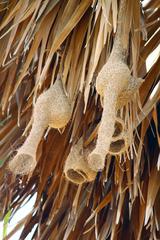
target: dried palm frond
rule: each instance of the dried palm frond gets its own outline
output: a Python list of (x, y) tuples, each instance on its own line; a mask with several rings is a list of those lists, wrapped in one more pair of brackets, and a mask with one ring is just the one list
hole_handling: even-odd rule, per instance
[[(18, 223), (14, 230), (8, 234), (5, 239), (10, 239), (17, 230), (24, 226), (19, 239), (25, 239), (33, 229), (33, 239), (88, 239), (160, 239), (160, 209), (159, 205), (160, 195), (159, 155), (160, 137), (160, 103), (160, 87), (159, 83), (160, 71), (160, 57), (155, 58), (150, 68), (146, 67), (146, 62), (155, 49), (159, 51), (160, 38), (159, 21), (160, 11), (159, 0), (139, 1), (126, 0), (125, 9), (121, 19), (123, 23), (121, 31), (122, 43), (129, 46), (126, 61), (130, 74), (133, 78), (126, 88), (119, 95), (120, 106), (116, 105), (114, 109), (121, 108), (131, 95), (133, 100), (114, 115), (112, 137), (103, 171), (93, 175), (94, 181), (78, 186), (67, 180), (64, 173), (65, 161), (81, 138), (83, 142), (83, 151), (87, 150), (91, 145), (95, 147), (103, 113), (103, 100), (99, 96), (96, 89), (97, 80), (100, 73), (112, 54), (118, 28), (118, 17), (121, 1), (117, 0), (106, 1), (102, 0), (31, 0), (1, 1), (0, 6), (0, 117), (0, 217), (2, 220), (10, 210), (12, 216), (19, 209), (25, 200), (37, 193), (33, 211)], [(33, 109), (38, 98), (45, 90), (54, 87), (54, 83), (59, 76), (62, 81), (63, 89), (71, 105), (72, 113), (71, 119), (64, 129), (50, 129), (41, 140), (37, 148), (36, 159), (37, 165), (34, 171), (28, 176), (14, 176), (8, 169), (9, 160), (13, 158), (15, 152), (27, 139), (33, 119)], [(139, 89), (139, 94), (132, 94), (131, 87), (135, 79), (140, 79), (135, 89)], [(129, 151), (123, 151), (123, 147), (129, 143), (125, 133), (131, 140)], [(116, 142), (118, 138), (122, 142)]]

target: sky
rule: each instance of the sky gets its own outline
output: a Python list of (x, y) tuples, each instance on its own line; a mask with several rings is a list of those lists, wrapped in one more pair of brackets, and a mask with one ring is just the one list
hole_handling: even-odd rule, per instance
[[(25, 201), (22, 206), (15, 214), (11, 220), (8, 226), (8, 231), (7, 231), (8, 233), (13, 230), (13, 229), (16, 225), (18, 222), (19, 221), (27, 215), (33, 208), (36, 198), (36, 194), (27, 202), (27, 198)], [(22, 228), (9, 239), (11, 240), (19, 240), (20, 236), (21, 233), (23, 228)], [(0, 225), (0, 240), (2, 240), (3, 227), (3, 223), (1, 220)], [(32, 232), (26, 239), (26, 240), (30, 240), (32, 235)], [(26, 201), (27, 203), (25, 204)]]

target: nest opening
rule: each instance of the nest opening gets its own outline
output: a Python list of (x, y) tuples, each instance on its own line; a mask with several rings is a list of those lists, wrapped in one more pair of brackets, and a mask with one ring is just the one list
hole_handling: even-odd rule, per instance
[(88, 178), (86, 174), (81, 170), (79, 170), (69, 169), (67, 172), (67, 176), (70, 180), (71, 181), (78, 184), (84, 183)]
[(115, 123), (115, 131), (113, 135), (113, 137), (117, 137), (122, 133), (123, 127), (121, 123), (117, 121)]
[(121, 152), (125, 147), (125, 140), (123, 139), (121, 139), (114, 142), (111, 142), (110, 147), (110, 152), (115, 153), (116, 154), (117, 152), (117, 154)]
[(19, 154), (15, 156), (11, 162), (9, 163), (9, 167), (12, 172), (17, 175), (18, 174), (24, 175), (28, 174), (33, 171), (36, 165), (36, 160), (31, 155), (23, 153), (24, 154)]

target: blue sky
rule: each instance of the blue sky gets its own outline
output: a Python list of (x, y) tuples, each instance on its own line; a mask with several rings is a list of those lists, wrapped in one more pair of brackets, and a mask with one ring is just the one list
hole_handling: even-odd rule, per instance
[[(25, 201), (22, 205), (22, 206), (15, 214), (11, 220), (8, 226), (8, 231), (7, 231), (8, 233), (13, 230), (13, 229), (19, 221), (27, 215), (33, 208), (33, 206), (35, 202), (36, 198), (36, 194), (27, 202), (27, 198)], [(11, 240), (19, 240), (21, 232), (23, 228), (22, 228), (9, 239)], [(0, 240), (2, 240), (3, 226), (3, 222), (0, 222)], [(26, 240), (30, 240), (32, 235), (32, 232), (26, 239)], [(25, 204), (26, 201), (27, 203)]]

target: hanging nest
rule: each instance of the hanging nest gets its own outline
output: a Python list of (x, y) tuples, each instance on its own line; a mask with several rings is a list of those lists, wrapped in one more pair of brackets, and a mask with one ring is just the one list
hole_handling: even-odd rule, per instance
[(64, 173), (67, 179), (72, 182), (76, 184), (81, 184), (86, 182), (90, 182), (94, 180), (96, 176), (96, 172), (91, 169), (88, 164), (87, 159), (87, 155), (89, 154), (89, 150), (87, 149), (83, 149), (83, 146), (82, 139), (80, 139), (77, 144), (73, 145), (71, 149), (67, 159), (65, 163), (64, 169)]
[(117, 31), (112, 51), (106, 64), (102, 68), (97, 77), (96, 84), (96, 90), (100, 96), (103, 107), (103, 111), (100, 126), (98, 132), (98, 136), (96, 146), (94, 150), (90, 153), (88, 158), (88, 162), (91, 168), (95, 171), (103, 170), (105, 165), (105, 160), (106, 156), (109, 152), (110, 147), (112, 151), (110, 152), (119, 154), (122, 150), (124, 151), (127, 147), (127, 138), (126, 136), (113, 142), (112, 139), (114, 132), (117, 113), (118, 110), (127, 105), (138, 91), (139, 88), (143, 81), (142, 79), (133, 78), (131, 75), (131, 72), (127, 64), (127, 58), (128, 42), (125, 47), (123, 46), (121, 30), (122, 26), (122, 17), (126, 7), (126, 1), (122, 0), (120, 6)]
[(131, 79), (130, 71), (128, 67), (119, 56), (118, 54), (116, 55), (114, 48), (109, 59), (100, 72), (97, 78), (96, 87), (97, 91), (103, 99), (103, 110), (101, 122), (99, 129), (96, 147), (90, 155), (88, 160), (90, 165), (95, 171), (102, 170), (104, 167), (106, 154), (108, 153), (111, 142), (112, 137), (114, 133), (114, 127), (116, 119), (116, 108), (119, 96), (124, 90), (128, 88), (130, 77)]
[(31, 131), (28, 137), (22, 146), (18, 150), (16, 155), (13, 159), (9, 164), (10, 170), (15, 174), (20, 174), (24, 175), (29, 173), (33, 171), (36, 165), (36, 153), (37, 149), (45, 130), (49, 126), (56, 129), (65, 127), (71, 117), (71, 107), (69, 102), (63, 90), (61, 81), (57, 79), (56, 83), (45, 92), (41, 94), (38, 98), (34, 108), (33, 119), (33, 123)]
[[(103, 110), (101, 123), (99, 128), (97, 142), (96, 147), (93, 151), (89, 156), (88, 160), (90, 165), (92, 169), (96, 171), (104, 169), (106, 153), (109, 153), (113, 155), (119, 155), (124, 152), (129, 148), (130, 144), (128, 134), (129, 136), (128, 130), (123, 131), (123, 136), (116, 139), (111, 139), (114, 138), (115, 124), (122, 125), (116, 121), (116, 116), (118, 111), (124, 107), (135, 98), (138, 92), (139, 88), (143, 82), (143, 79), (139, 78), (135, 78), (131, 77), (130, 72), (127, 66), (123, 63), (121, 59), (115, 58), (115, 52), (111, 57), (106, 64), (102, 69), (97, 78), (97, 83), (96, 88), (98, 92), (102, 98), (103, 106)], [(132, 120), (127, 124), (133, 126)], [(112, 64), (114, 61), (116, 68)], [(137, 105), (137, 102), (134, 101), (134, 104)], [(123, 126), (123, 129), (127, 127), (128, 126)], [(126, 111), (126, 115), (130, 113)], [(133, 111), (133, 109), (130, 110)], [(118, 127), (115, 128), (118, 129)]]

